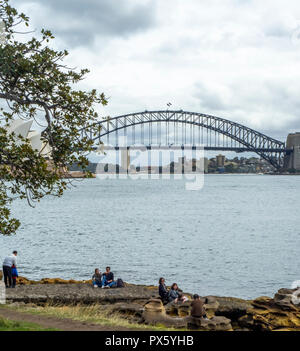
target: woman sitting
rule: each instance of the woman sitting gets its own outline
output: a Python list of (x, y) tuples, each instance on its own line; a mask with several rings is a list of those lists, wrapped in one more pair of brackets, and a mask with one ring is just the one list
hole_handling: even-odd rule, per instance
[(101, 273), (97, 267), (95, 270), (95, 272), (92, 277), (92, 283), (94, 287), (95, 288), (99, 288), (97, 287), (101, 288), (102, 286), (102, 277)]
[(168, 294), (168, 301), (171, 302), (177, 303), (180, 302), (184, 302), (188, 300), (188, 298), (182, 294), (178, 287), (179, 286), (175, 283), (172, 284), (171, 289)]
[(168, 292), (167, 288), (165, 284), (165, 280), (162, 276), (159, 280), (159, 294), (161, 298), (162, 302), (168, 302)]

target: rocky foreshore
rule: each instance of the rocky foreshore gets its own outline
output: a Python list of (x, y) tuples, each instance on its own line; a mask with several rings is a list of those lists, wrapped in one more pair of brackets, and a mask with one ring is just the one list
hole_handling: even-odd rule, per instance
[(20, 305), (27, 304), (42, 305), (46, 304), (65, 305), (75, 305), (79, 304), (90, 305), (98, 305), (103, 309), (108, 309), (115, 313), (122, 314), (123, 317), (136, 322), (154, 325), (158, 324), (170, 327), (208, 331), (300, 331), (300, 291), (295, 289), (281, 289), (272, 297), (260, 297), (251, 301), (235, 298), (210, 296), (202, 297), (205, 302), (205, 306), (209, 320), (190, 317), (190, 301), (180, 304), (173, 304), (163, 305), (158, 296), (157, 287), (126, 284), (125, 288), (101, 289), (94, 289), (89, 281), (82, 281), (55, 279), (43, 279), (39, 281), (31, 281), (25, 278), (20, 278), (18, 286), (14, 289), (7, 289), (7, 303)]

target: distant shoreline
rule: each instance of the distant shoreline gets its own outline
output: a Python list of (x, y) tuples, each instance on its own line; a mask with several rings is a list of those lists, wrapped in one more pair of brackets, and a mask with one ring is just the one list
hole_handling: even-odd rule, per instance
[[(290, 176), (300, 176), (300, 173), (250, 173), (204, 173), (204, 176), (208, 176), (213, 175), (222, 176), (226, 175), (226, 176), (230, 175), (239, 176)], [(61, 178), (64, 179), (93, 179), (97, 178), (97, 174), (92, 174), (92, 177), (87, 177), (83, 174), (70, 174)], [(128, 176), (137, 176), (140, 174), (138, 173), (134, 173), (130, 174), (129, 172)], [(124, 173), (118, 173), (121, 175), (127, 175)], [(145, 173), (139, 173), (142, 175), (148, 175)], [(170, 176), (177, 175), (179, 174), (170, 174)], [(113, 174), (109, 174), (109, 173), (106, 175), (115, 175)], [(100, 175), (105, 175), (104, 173)], [(185, 173), (189, 175), (191, 174), (187, 173)], [(200, 174), (202, 173), (198, 173), (196, 174)]]

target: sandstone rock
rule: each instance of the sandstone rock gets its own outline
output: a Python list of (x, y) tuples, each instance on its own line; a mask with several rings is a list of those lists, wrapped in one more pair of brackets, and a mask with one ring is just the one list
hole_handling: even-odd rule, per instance
[(298, 305), (300, 308), (300, 288), (296, 289), (281, 289), (275, 294), (274, 299), (274, 303), (278, 306), (279, 306), (283, 309), (293, 310), (297, 310)]
[(75, 280), (66, 280), (59, 278), (46, 278), (42, 279), (39, 281), (30, 280), (24, 277), (20, 276), (19, 276), (17, 280), (17, 284), (20, 285), (28, 285), (47, 284), (92, 284), (92, 280), (79, 281)]
[(173, 302), (171, 302), (164, 306), (166, 311), (167, 315), (172, 316), (178, 316), (178, 305)]
[(269, 305), (272, 303), (272, 298), (266, 296), (263, 296), (259, 297), (252, 301), (251, 305), (260, 308), (260, 307), (264, 308), (264, 306)]
[[(166, 313), (171, 316), (176, 316), (183, 317), (188, 316), (190, 315), (191, 307), (191, 301), (187, 301), (184, 303), (175, 303), (173, 302), (166, 305), (165, 304)], [(206, 312), (207, 315), (210, 319), (214, 316), (220, 305), (218, 301), (217, 301), (215, 297), (206, 297), (208, 298), (203, 298), (203, 302), (207, 302), (204, 305)]]
[(179, 304), (178, 309), (178, 316), (181, 317), (185, 317), (190, 315), (191, 307), (191, 302), (189, 301), (184, 302), (183, 304)]
[(68, 305), (73, 304), (81, 304), (106, 303), (110, 304), (123, 302), (130, 303), (134, 303), (138, 302), (143, 303), (155, 296), (154, 292), (143, 287), (130, 287), (110, 289), (94, 289), (90, 284), (37, 284), (33, 285), (21, 285), (14, 289), (8, 289), (6, 293), (8, 302), (18, 302), (22, 301), (28, 303), (34, 303), (38, 304), (49, 303), (64, 304)]
[(255, 299), (252, 303), (252, 307), (247, 310), (247, 314), (238, 320), (238, 324), (242, 327), (248, 328), (255, 331), (291, 330), (300, 330), (300, 310), (297, 299), (293, 298), (294, 294), (298, 290), (282, 289), (275, 294), (274, 299), (267, 297), (262, 297)]
[(167, 327), (185, 328), (186, 326), (186, 319), (184, 318), (172, 317), (166, 315), (165, 307), (163, 305), (161, 300), (159, 299), (151, 299), (146, 303), (144, 307), (144, 311), (142, 317), (144, 322), (152, 325), (161, 324)]
[(112, 312), (115, 312), (127, 315), (138, 317), (142, 317), (143, 311), (144, 313), (144, 308), (142, 305), (135, 303), (127, 303), (129, 304), (123, 303), (115, 303), (112, 308)]
[(251, 302), (249, 301), (236, 298), (228, 297), (215, 297), (216, 301), (219, 305), (215, 311), (215, 315), (218, 316), (223, 316), (228, 318), (233, 321), (236, 321), (241, 317), (246, 314), (248, 309), (252, 307)]
[(190, 314), (191, 306), (191, 301), (187, 301), (183, 303), (179, 303), (171, 302), (164, 306), (166, 311), (167, 315), (175, 317), (177, 316), (182, 317), (188, 316)]
[(30, 280), (24, 277), (20, 276), (17, 279), (17, 284), (20, 285), (29, 285), (31, 284), (32, 285), (36, 283), (34, 281), (30, 281)]
[(162, 302), (160, 299), (151, 299), (145, 304), (144, 309), (143, 317), (148, 321), (152, 321), (150, 320), (156, 321), (160, 319), (162, 319), (166, 317), (166, 312)]
[(187, 318), (187, 327), (192, 330), (211, 331), (231, 331), (232, 327), (230, 319), (229, 319), (225, 317), (216, 317), (216, 316), (210, 319), (197, 318), (191, 316)]
[(217, 301), (215, 297), (208, 297), (204, 300), (206, 300), (206, 304), (205, 302), (204, 306), (206, 313), (206, 314), (208, 318), (212, 318), (214, 316), (220, 305), (218, 301)]
[(92, 284), (92, 280), (82, 281), (70, 280), (66, 280), (59, 278), (45, 278), (35, 283), (42, 284)]
[(243, 328), (247, 328), (251, 330), (255, 329), (254, 328), (254, 320), (252, 315), (250, 314), (246, 314), (238, 319), (238, 323), (239, 327)]
[(159, 299), (151, 299), (145, 304), (144, 309), (142, 316), (144, 322), (148, 324), (155, 325), (161, 323), (161, 325), (166, 318), (167, 318), (165, 309), (161, 300)]

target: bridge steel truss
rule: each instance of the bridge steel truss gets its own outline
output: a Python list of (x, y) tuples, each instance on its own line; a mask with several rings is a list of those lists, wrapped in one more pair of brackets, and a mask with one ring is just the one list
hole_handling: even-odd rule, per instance
[[(176, 125), (179, 123), (201, 128), (207, 130), (207, 136), (206, 145), (203, 145), (205, 150), (217, 150), (243, 152), (254, 152), (271, 164), (274, 168), (278, 170), (282, 169), (284, 160), (284, 156), (292, 151), (287, 149), (284, 142), (277, 140), (245, 126), (235, 122), (222, 118), (200, 113), (181, 111), (161, 110), (163, 111), (147, 111), (136, 113), (128, 114), (102, 120), (97, 124), (100, 126), (98, 135), (93, 135), (88, 126), (82, 130), (82, 135), (94, 141), (102, 141), (104, 137), (112, 133), (117, 133), (121, 130), (131, 127), (135, 128), (135, 126), (148, 124), (152, 126), (153, 123), (166, 123), (166, 125), (173, 123)], [(231, 147), (223, 145), (217, 145), (213, 146), (208, 142), (212, 133), (222, 135), (239, 144), (238, 147), (231, 145)], [(151, 130), (151, 138), (152, 136), (152, 128)], [(168, 135), (168, 128), (166, 132)]]

